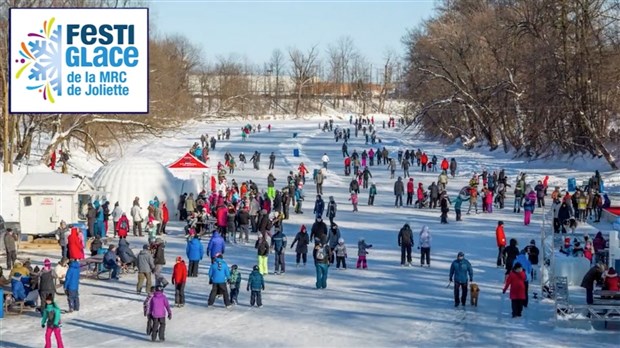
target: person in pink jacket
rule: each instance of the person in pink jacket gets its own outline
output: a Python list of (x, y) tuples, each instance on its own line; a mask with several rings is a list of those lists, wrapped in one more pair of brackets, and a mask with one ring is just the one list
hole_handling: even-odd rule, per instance
[(493, 209), (493, 193), (491, 190), (487, 189), (486, 194), (484, 200), (485, 200), (486, 210), (487, 213), (492, 213)]
[(158, 335), (161, 342), (165, 341), (166, 315), (170, 321), (172, 318), (172, 314), (168, 299), (163, 292), (163, 288), (158, 285), (148, 307), (149, 316), (153, 323), (151, 331), (151, 341), (156, 341)]

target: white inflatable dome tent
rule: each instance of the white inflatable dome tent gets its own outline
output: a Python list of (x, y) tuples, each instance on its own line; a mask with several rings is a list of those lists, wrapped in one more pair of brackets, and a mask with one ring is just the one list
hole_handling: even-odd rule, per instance
[(110, 202), (112, 209), (116, 201), (128, 215), (135, 197), (139, 197), (143, 215), (146, 219), (146, 210), (149, 201), (156, 196), (160, 202), (166, 202), (172, 217), (176, 209), (176, 204), (183, 189), (189, 190), (191, 186), (175, 176), (165, 167), (156, 161), (140, 157), (126, 157), (111, 162), (101, 167), (93, 176), (93, 183), (98, 189), (107, 193), (106, 199)]

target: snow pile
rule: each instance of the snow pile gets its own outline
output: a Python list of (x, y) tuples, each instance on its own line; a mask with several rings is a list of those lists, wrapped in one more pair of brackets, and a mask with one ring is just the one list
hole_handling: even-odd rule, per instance
[(111, 162), (100, 168), (93, 176), (93, 182), (96, 188), (106, 192), (106, 199), (112, 203), (118, 202), (125, 211), (129, 211), (135, 197), (139, 197), (142, 208), (146, 207), (148, 201), (157, 196), (160, 202), (166, 202), (169, 207), (174, 207), (182, 190), (193, 192), (195, 189), (184, 181), (175, 177), (170, 171), (161, 164), (153, 160), (142, 157), (126, 157)]

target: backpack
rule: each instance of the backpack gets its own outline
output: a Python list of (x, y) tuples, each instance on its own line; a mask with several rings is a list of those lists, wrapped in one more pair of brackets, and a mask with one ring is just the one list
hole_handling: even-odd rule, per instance
[(126, 220), (122, 220), (119, 226), (119, 229), (124, 230), (128, 230), (128, 224)]
[(326, 251), (326, 247), (328, 246), (321, 247), (323, 248), (318, 249), (316, 256), (317, 260), (323, 260), (327, 257), (325, 256), (329, 253)]

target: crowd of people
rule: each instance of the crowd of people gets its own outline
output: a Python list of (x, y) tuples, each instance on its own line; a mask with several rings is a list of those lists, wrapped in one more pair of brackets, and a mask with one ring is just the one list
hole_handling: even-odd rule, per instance
[[(222, 162), (217, 163), (218, 174), (203, 191), (180, 194), (175, 215), (185, 223), (186, 255), (176, 257), (169, 280), (162, 271), (166, 263), (166, 229), (171, 214), (166, 204), (155, 196), (148, 203), (144, 218), (140, 198), (136, 197), (129, 212), (125, 212), (117, 201), (112, 208), (107, 200), (85, 203), (81, 211), (87, 222), (86, 241), (79, 228), (70, 228), (62, 221), (56, 233), (61, 249), (57, 266), (52, 270), (50, 260), (46, 259), (41, 269), (17, 260), (12, 231), (5, 235), (5, 244), (10, 252), (7, 262), (13, 299), (35, 307), (41, 301), (42, 325), (46, 327), (46, 346), (54, 333), (58, 346), (63, 346), (59, 327), (61, 312), (56, 301), (57, 284), (61, 284), (67, 296), (69, 312), (80, 311), (79, 287), (81, 270), (85, 265), (84, 249), (90, 244), (91, 257), (101, 256), (100, 272), (110, 272), (111, 281), (137, 273), (136, 293), (140, 295), (146, 289), (143, 309), (147, 322), (146, 333), (154, 340), (165, 341), (166, 318), (172, 320), (172, 310), (164, 290), (171, 281), (174, 288), (174, 307), (185, 307), (185, 288), (187, 283), (200, 276), (199, 267), (205, 256), (209, 259), (208, 277), (211, 290), (206, 304), (212, 307), (220, 296), (226, 308), (237, 305), (243, 277), (238, 264), (228, 265), (226, 259), (230, 252), (226, 246), (232, 244), (250, 245), (251, 236), (255, 235), (256, 262), (246, 280), (246, 291), (250, 292), (250, 305), (263, 307), (261, 292), (265, 289), (265, 277), (269, 273), (269, 259), (273, 254), (274, 276), (286, 273), (285, 255), (287, 248), (295, 250), (295, 267), (306, 267), (310, 253), (315, 266), (317, 289), (326, 289), (330, 265), (341, 271), (347, 269), (348, 254), (345, 237), (337, 223), (338, 207), (333, 195), (323, 194), (330, 160), (326, 153), (319, 159), (323, 166), (310, 171), (302, 161), (285, 178), (274, 175), (276, 155), (271, 152), (264, 186), (251, 179), (238, 182), (233, 176), (238, 164), (243, 170), (247, 161), (243, 152), (235, 156), (227, 151)], [(333, 131), (335, 141), (341, 149), (343, 158), (342, 168), (345, 177), (352, 177), (348, 187), (353, 212), (358, 212), (359, 194), (367, 189), (369, 207), (374, 205), (377, 189), (372, 172), (384, 167), (394, 180), (397, 169), (403, 172), (394, 181), (394, 206), (421, 209), (440, 209), (440, 223), (447, 224), (449, 211), (453, 204), (457, 221), (462, 221), (461, 207), (464, 202), (470, 202), (466, 214), (479, 214), (477, 201), (481, 200), (481, 212), (491, 214), (494, 208), (504, 209), (509, 180), (503, 169), (474, 173), (466, 187), (461, 188), (452, 200), (447, 193), (449, 181), (459, 173), (456, 159), (428, 153), (420, 149), (400, 149), (392, 153), (383, 146), (373, 146), (382, 142), (373, 118), (350, 118), (349, 123), (354, 126), (353, 137), (365, 136), (364, 146), (352, 149), (350, 128), (334, 126), (332, 119), (318, 126), (325, 131)], [(499, 221), (496, 230), (497, 266), (506, 269), (504, 292), (510, 289), (513, 317), (520, 317), (524, 307), (528, 307), (528, 285), (536, 276), (539, 254), (535, 240), (520, 250), (517, 240), (512, 237), (507, 246), (503, 223)], [(571, 195), (556, 188), (551, 194), (555, 232), (567, 233), (563, 226), (571, 227), (570, 221), (600, 220), (600, 209), (610, 202), (599, 190), (601, 181), (598, 172), (588, 186)], [(415, 237), (411, 224), (407, 223), (398, 231), (397, 243), (401, 251), (400, 266), (412, 266), (412, 249), (417, 242), (421, 267), (430, 267), (432, 238), (429, 226), (422, 226)], [(548, 176), (533, 186), (527, 184), (525, 173), (520, 173), (515, 182), (513, 212), (524, 210), (524, 224), (529, 225), (535, 207), (545, 207)], [(466, 306), (468, 286), (473, 280), (473, 267), (460, 251), (450, 267), (449, 281), (454, 283), (454, 307)], [(304, 214), (305, 187), (309, 175), (316, 188), (309, 232), (305, 224), (301, 224), (290, 244), (283, 228), (292, 207), (295, 214)], [(591, 242), (586, 235), (583, 249), (577, 241), (561, 250), (568, 255), (587, 257), (600, 270), (601, 233)], [(217, 137), (205, 134), (190, 148), (193, 155), (206, 162), (217, 141), (230, 139), (230, 129), (217, 131)], [(368, 250), (374, 247), (362, 237), (357, 240), (356, 269), (368, 269)], [(147, 237), (138, 255), (134, 255), (127, 238), (131, 230), (134, 237)], [(254, 170), (260, 173), (260, 153), (257, 149), (250, 158)], [(242, 139), (261, 129), (260, 125), (242, 127)], [(438, 173), (437, 181), (422, 183), (429, 173)], [(415, 181), (412, 172), (415, 167), (426, 175)], [(615, 270), (600, 271), (608, 279), (615, 278)], [(396, 126), (392, 117), (387, 124), (388, 128)]]

